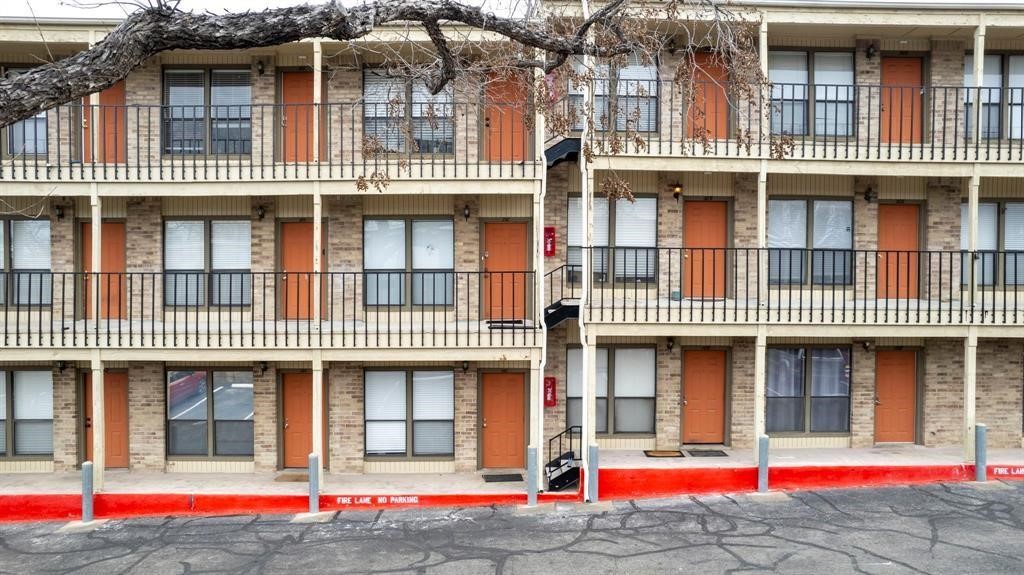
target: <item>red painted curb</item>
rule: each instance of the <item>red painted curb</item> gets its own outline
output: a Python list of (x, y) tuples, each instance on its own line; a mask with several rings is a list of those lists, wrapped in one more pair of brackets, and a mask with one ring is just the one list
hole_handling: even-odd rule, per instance
[(598, 500), (615, 500), (664, 497), (686, 494), (722, 493), (748, 491), (756, 489), (757, 483), (757, 468), (641, 468), (617, 469), (601, 468), (598, 478)]

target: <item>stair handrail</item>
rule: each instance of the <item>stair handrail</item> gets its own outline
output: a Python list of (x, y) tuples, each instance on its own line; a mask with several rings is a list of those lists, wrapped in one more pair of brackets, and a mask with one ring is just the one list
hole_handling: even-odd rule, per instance
[(552, 456), (552, 446), (556, 440), (558, 443), (557, 457), (561, 457), (565, 452), (563, 443), (567, 440), (569, 449), (572, 454), (573, 461), (581, 461), (581, 455), (578, 449), (574, 449), (574, 444), (581, 440), (582, 432), (582, 427), (578, 425), (574, 425), (567, 428), (558, 434), (549, 439), (546, 466), (550, 464), (556, 458)]

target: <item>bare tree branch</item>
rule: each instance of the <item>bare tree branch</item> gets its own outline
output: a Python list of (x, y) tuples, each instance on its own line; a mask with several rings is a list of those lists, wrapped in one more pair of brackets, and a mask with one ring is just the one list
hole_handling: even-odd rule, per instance
[(615, 0), (597, 12), (570, 35), (557, 35), (538, 21), (499, 16), (453, 0), (373, 0), (352, 8), (346, 8), (336, 1), (320, 5), (303, 5), (252, 12), (220, 14), (183, 12), (170, 0), (156, 0), (132, 14), (106, 37), (90, 48), (65, 59), (37, 67), (17, 76), (0, 80), (0, 126), (10, 124), (61, 104), (103, 90), (125, 77), (148, 58), (165, 51), (179, 49), (226, 50), (268, 47), (316, 37), (340, 40), (354, 40), (365, 36), (384, 24), (400, 22), (419, 23), (424, 26), (438, 51), (441, 72), (432, 84), (431, 91), (439, 91), (454, 75), (453, 57), (440, 29), (440, 22), (460, 24), (502, 36), (522, 46), (537, 49), (554, 56), (554, 63), (564, 63), (568, 55), (583, 54), (607, 58), (628, 53), (635, 47), (628, 43), (608, 44), (584, 41), (585, 31), (599, 22), (612, 31), (619, 27), (614, 19), (621, 16), (629, 0)]

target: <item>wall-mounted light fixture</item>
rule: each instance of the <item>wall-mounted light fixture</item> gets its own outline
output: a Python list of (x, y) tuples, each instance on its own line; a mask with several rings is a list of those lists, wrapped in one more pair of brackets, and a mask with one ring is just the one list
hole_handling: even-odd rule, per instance
[(672, 352), (675, 346), (675, 342), (674, 337), (668, 337), (667, 342), (667, 348), (669, 352)]
[(264, 361), (260, 361), (255, 363), (253, 367), (253, 377), (262, 377), (268, 368), (268, 364)]
[(54, 213), (58, 221), (59, 220), (63, 220), (65, 214), (63, 206), (57, 203), (54, 208)]
[(462, 368), (463, 372), (467, 372), (469, 368), (469, 362), (467, 361), (463, 361), (462, 364)]
[(470, 217), (471, 213), (470, 207), (466, 204), (463, 209), (463, 214), (465, 221), (469, 222), (468, 221)]
[(63, 373), (66, 369), (67, 365), (65, 361), (57, 361), (56, 364), (56, 369), (57, 369), (59, 373)]
[(256, 214), (259, 220), (263, 220), (265, 218), (266, 212), (266, 207), (263, 205), (258, 205), (256, 208)]
[(256, 69), (259, 76), (263, 76), (265, 72), (265, 68), (264, 64), (261, 59), (256, 62)]
[(877, 49), (874, 43), (870, 43), (867, 47), (865, 51), (865, 55), (868, 60), (873, 59), (877, 54)]
[(672, 193), (673, 197), (677, 203), (680, 201), (681, 195), (683, 191), (683, 188), (681, 184), (677, 182), (677, 183), (673, 184), (670, 186)]
[(864, 198), (866, 202), (871, 203), (877, 200), (879, 194), (873, 188), (869, 186), (864, 193)]

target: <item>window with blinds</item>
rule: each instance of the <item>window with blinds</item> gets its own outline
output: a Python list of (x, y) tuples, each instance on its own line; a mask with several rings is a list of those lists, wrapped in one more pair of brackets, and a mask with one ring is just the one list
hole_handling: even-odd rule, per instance
[(617, 199), (615, 206), (615, 277), (616, 281), (635, 282), (651, 282), (655, 280), (657, 264), (657, 198), (637, 197), (632, 202), (627, 199)]
[(366, 69), (363, 76), (364, 122), (364, 136), (372, 139), (386, 152), (438, 153), (449, 154), (454, 152), (454, 94), (451, 85), (446, 86), (439, 94), (432, 95), (423, 81), (389, 76), (382, 70)]
[[(7, 129), (7, 153), (10, 156), (43, 155), (47, 154), (47, 114), (44, 110), (32, 117), (11, 124)], [(8, 69), (6, 76), (13, 77), (23, 73), (28, 69)]]
[(846, 200), (813, 200), (812, 205), (812, 230), (811, 245), (813, 249), (811, 266), (812, 282), (819, 285), (847, 285), (853, 282), (853, 202)]
[(1005, 253), (1006, 268), (1005, 279), (1007, 285), (1024, 285), (1024, 202), (1007, 202), (1004, 207), (1004, 220), (1003, 249)]
[(252, 300), (251, 246), (251, 222), (247, 220), (215, 220), (210, 223), (210, 290), (212, 305), (229, 306), (241, 306), (250, 305)]
[(609, 97), (610, 91), (609, 68), (607, 64), (596, 63), (592, 61), (590, 69), (584, 69), (581, 57), (575, 57), (572, 61), (573, 70), (579, 81), (570, 80), (568, 88), (569, 107), (574, 111), (572, 115), (574, 122), (573, 131), (581, 131), (588, 119), (588, 109), (584, 100), (584, 83), (589, 83), (591, 87), (591, 109), (594, 129), (601, 131), (607, 130), (611, 120), (611, 115), (609, 109)]
[(251, 74), (249, 70), (165, 70), (163, 76), (163, 150), (165, 154), (250, 154), (252, 136), (251, 119), (252, 109)]
[[(454, 301), (454, 220), (446, 219), (369, 219), (364, 221), (364, 267), (367, 305), (403, 305), (411, 301), (413, 305), (451, 305)], [(406, 282), (406, 276), (411, 276), (411, 282)]]
[(251, 306), (252, 296), (251, 248), (251, 222), (246, 220), (171, 220), (164, 223), (165, 303), (169, 306), (202, 306), (207, 304), (207, 294), (211, 305), (224, 306)]
[(814, 68), (815, 134), (827, 136), (852, 136), (854, 124), (854, 54), (847, 52), (819, 52), (814, 54)]
[(205, 264), (206, 260), (205, 221), (166, 221), (164, 227), (164, 259), (165, 281), (164, 290), (165, 304), (169, 306), (200, 306), (206, 304)]
[(1004, 56), (997, 54), (984, 55), (984, 73), (980, 90), (975, 88), (973, 54), (965, 54), (964, 59), (964, 86), (968, 88), (964, 90), (964, 106), (965, 133), (969, 138), (973, 134), (974, 106), (976, 100), (981, 101), (979, 138), (999, 138), (1001, 133), (1003, 74), (1002, 68)]
[(1024, 55), (1013, 55), (1007, 57), (1007, 86), (1008, 90), (1007, 97), (1008, 107), (1007, 138), (1012, 139), (1024, 139)]
[(769, 80), (771, 84), (771, 130), (773, 134), (807, 135), (806, 121), (808, 92), (807, 87), (809, 79), (807, 52), (777, 51), (770, 51), (768, 56)]
[(11, 303), (19, 305), (50, 305), (52, 296), (50, 220), (10, 220), (6, 223), (10, 229), (10, 290), (13, 295)]
[(454, 455), (454, 375), (452, 371), (366, 371), (365, 376), (365, 454), (372, 456), (378, 455), (445, 456)]
[[(630, 434), (653, 434), (655, 429), (656, 365), (656, 350), (650, 347), (626, 347), (616, 348), (598, 347), (596, 359), (596, 401), (594, 419), (597, 433)], [(582, 349), (570, 347), (567, 351), (567, 366), (566, 417), (567, 426), (580, 425), (582, 414), (583, 380)], [(609, 421), (613, 422), (610, 430)]]
[[(51, 371), (14, 371), (0, 372), (4, 376), (0, 383), (5, 388), (4, 395), (3, 410), (0, 414), (4, 429), (2, 438), (3, 453), (16, 455), (40, 456), (53, 454), (53, 388)], [(11, 417), (9, 422), (7, 416), (7, 405), (9, 401), (11, 408)]]
[(638, 55), (630, 54), (627, 64), (619, 69), (616, 85), (616, 129), (621, 131), (652, 132), (657, 130), (658, 121), (658, 71), (656, 65), (644, 63)]
[[(995, 285), (997, 275), (997, 262), (998, 236), (999, 230), (998, 223), (999, 205), (995, 203), (984, 202), (978, 204), (978, 219), (976, 252), (982, 252), (974, 259), (977, 263), (974, 272), (978, 285)], [(969, 232), (969, 206), (965, 203), (961, 203), (961, 250), (968, 250), (970, 241)], [(972, 277), (971, 255), (965, 253), (962, 257), (962, 284), (966, 286), (971, 285)]]

